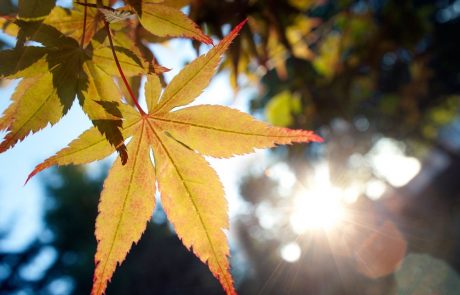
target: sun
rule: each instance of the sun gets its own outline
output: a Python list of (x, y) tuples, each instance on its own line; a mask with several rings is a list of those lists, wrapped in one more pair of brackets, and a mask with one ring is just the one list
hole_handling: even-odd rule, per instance
[(290, 223), (294, 232), (301, 234), (309, 230), (315, 230), (319, 229), (330, 230), (341, 223), (345, 216), (345, 211), (342, 202), (339, 197), (338, 189), (331, 187), (320, 187), (310, 191), (304, 190), (300, 191), (296, 196), (294, 200), (294, 206), (293, 211), (290, 217)]
[(342, 189), (336, 187), (331, 183), (328, 165), (320, 165), (315, 168), (314, 180), (309, 187), (305, 187), (297, 191), (293, 199), (293, 208), (290, 217), (290, 224), (293, 231), (298, 234), (302, 234), (309, 230), (330, 230), (337, 226), (344, 221), (346, 213), (344, 208), (343, 197), (344, 193)]

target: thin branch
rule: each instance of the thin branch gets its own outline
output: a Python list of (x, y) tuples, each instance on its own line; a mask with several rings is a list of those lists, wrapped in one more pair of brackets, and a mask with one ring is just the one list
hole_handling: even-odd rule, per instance
[(113, 56), (119, 72), (124, 83), (137, 109), (138, 109), (142, 116), (146, 116), (146, 114), (139, 104), (137, 99), (134, 94), (126, 78), (122, 69), (115, 51), (111, 34), (109, 24), (105, 19), (104, 22), (109, 41)]
[(83, 48), (85, 39), (86, 37), (86, 33), (87, 15), (87, 0), (85, 0), (84, 5), (85, 3), (84, 10), (84, 14), (83, 27), (83, 31), (81, 39), (80, 46), (81, 47)]

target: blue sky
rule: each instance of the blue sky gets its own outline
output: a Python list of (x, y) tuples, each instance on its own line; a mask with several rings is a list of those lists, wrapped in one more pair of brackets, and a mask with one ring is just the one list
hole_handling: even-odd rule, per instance
[[(13, 225), (15, 234), (10, 238), (11, 243), (4, 243), (1, 247), (12, 248), (16, 248), (28, 240), (32, 233), (36, 233), (40, 226), (41, 193), (40, 176), (33, 179), (24, 187), (25, 180), (36, 164), (45, 159), (64, 146), (83, 131), (91, 125), (79, 108), (74, 106), (67, 116), (58, 124), (52, 128), (48, 127), (41, 132), (27, 138), (24, 142), (20, 143), (14, 148), (4, 153), (0, 154), (0, 162), (2, 166), (0, 170), (0, 206), (1, 210), (0, 219), (0, 224), (2, 228), (6, 225)], [(3, 111), (9, 104), (9, 98), (14, 89), (16, 82), (12, 82), (9, 86), (1, 90), (0, 110)]]

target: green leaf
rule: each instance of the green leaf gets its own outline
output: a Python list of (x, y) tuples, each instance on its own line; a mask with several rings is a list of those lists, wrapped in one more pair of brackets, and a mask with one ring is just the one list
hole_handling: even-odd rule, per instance
[(55, 0), (19, 0), (18, 7), (18, 18), (25, 21), (37, 21), (44, 20), (45, 18), (51, 11), (55, 5)]
[(49, 50), (39, 47), (29, 46), (31, 47), (25, 47), (7, 50), (0, 51), (0, 78), (17, 79), (17, 78), (32, 77), (43, 74), (49, 71), (46, 60), (46, 57)]
[(294, 96), (288, 91), (284, 91), (271, 99), (267, 105), (265, 112), (268, 121), (272, 124), (276, 126), (281, 126), (286, 127), (292, 125), (294, 121), (293, 115), (301, 113), (301, 109), (302, 111), (300, 97), (298, 96)]

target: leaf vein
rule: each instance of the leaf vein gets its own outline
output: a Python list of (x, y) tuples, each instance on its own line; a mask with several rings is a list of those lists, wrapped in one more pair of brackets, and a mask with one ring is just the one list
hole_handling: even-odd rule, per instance
[(253, 133), (241, 131), (231, 130), (220, 128), (213, 127), (211, 126), (193, 123), (183, 121), (167, 119), (160, 117), (151, 115), (151, 118), (160, 121), (189, 126), (206, 129), (214, 130), (216, 131), (230, 133), (242, 135), (253, 136), (265, 137), (274, 138), (294, 138), (299, 136), (297, 135), (277, 135), (263, 134)]

